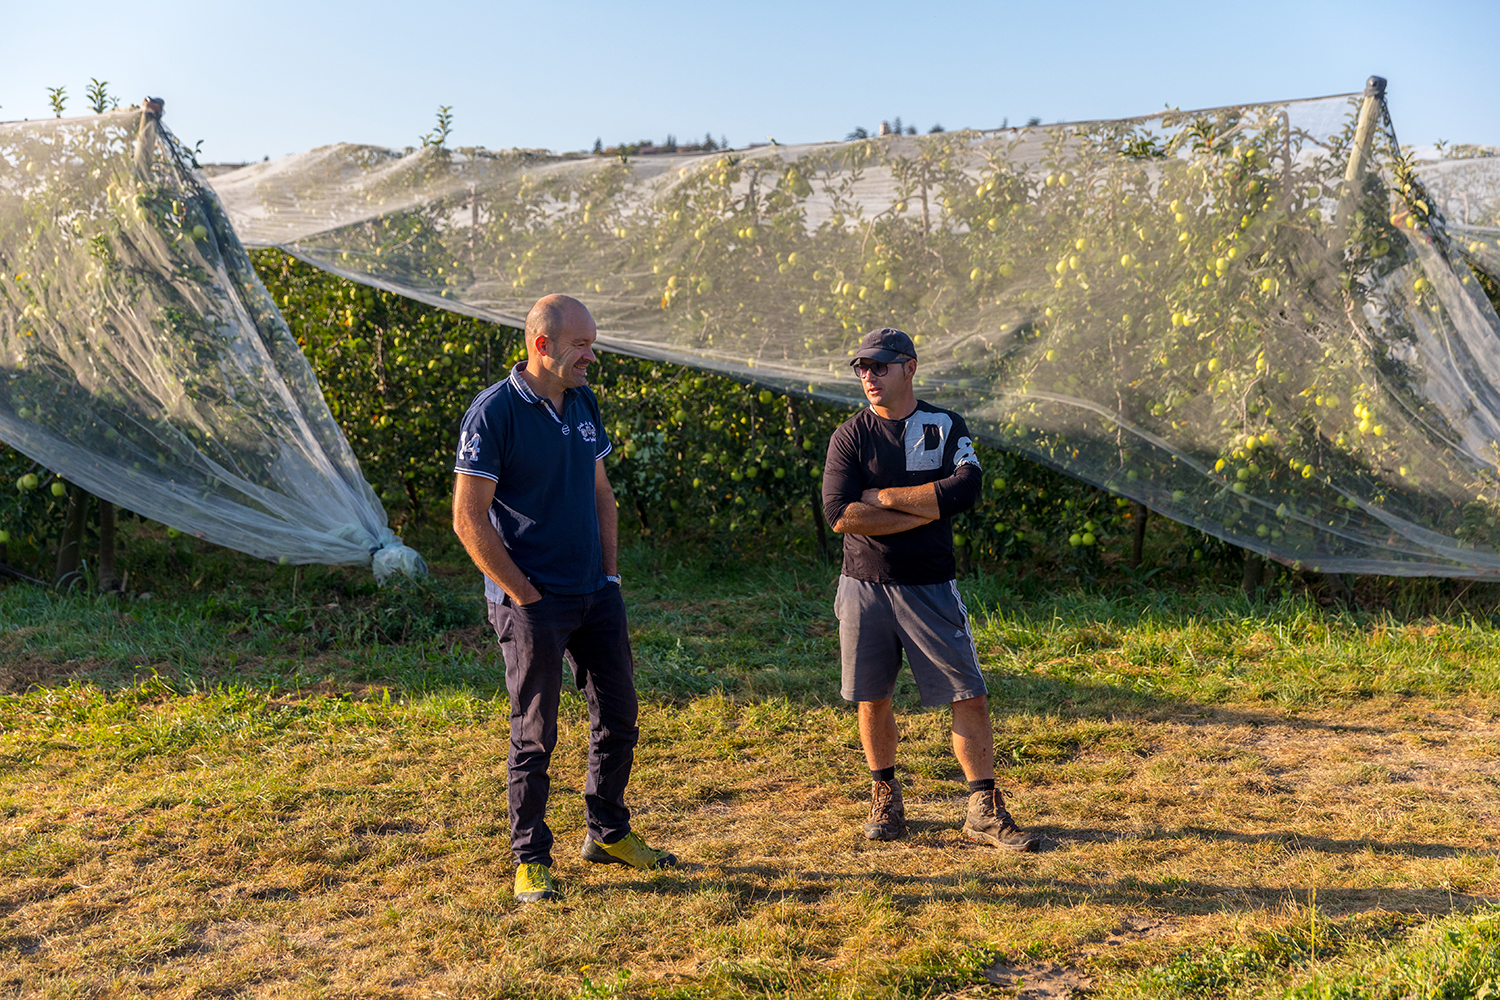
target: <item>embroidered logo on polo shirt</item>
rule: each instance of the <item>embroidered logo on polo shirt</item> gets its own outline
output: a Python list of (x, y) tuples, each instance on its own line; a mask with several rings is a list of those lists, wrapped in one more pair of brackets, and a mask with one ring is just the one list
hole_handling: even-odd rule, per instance
[(578, 425), (578, 430), (581, 438), (585, 441), (591, 443), (595, 442), (597, 438), (597, 432), (594, 424), (590, 421), (586, 421)]
[(460, 446), (458, 456), (460, 460), (465, 461), (477, 462), (479, 458), (480, 435), (476, 432), (472, 435), (468, 435), (461, 431), (460, 438)]
[(562, 434), (566, 436), (571, 434), (571, 430), (570, 426), (563, 422), (560, 426)]

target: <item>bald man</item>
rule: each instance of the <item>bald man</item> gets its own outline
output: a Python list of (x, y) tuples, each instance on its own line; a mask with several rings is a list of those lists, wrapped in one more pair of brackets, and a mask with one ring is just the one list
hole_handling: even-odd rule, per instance
[(616, 564), (617, 511), (602, 459), (611, 451), (594, 394), (587, 386), (587, 366), (594, 362), (595, 322), (586, 307), (574, 298), (552, 294), (538, 301), (528, 314), (525, 330), (527, 359), (474, 400), (463, 419), (455, 470), (454, 529), (483, 576), (490, 617), (502, 649), (511, 708), (507, 787), (512, 846), (517, 862), (515, 897), (526, 904), (559, 898), (551, 872), (553, 835), (545, 820), (564, 661), (568, 661), (590, 712), (590, 752), (584, 797), (587, 825), (581, 856), (587, 861), (649, 870), (677, 864), (672, 853), (650, 847), (632, 830), (624, 797), (638, 736), (632, 655)]

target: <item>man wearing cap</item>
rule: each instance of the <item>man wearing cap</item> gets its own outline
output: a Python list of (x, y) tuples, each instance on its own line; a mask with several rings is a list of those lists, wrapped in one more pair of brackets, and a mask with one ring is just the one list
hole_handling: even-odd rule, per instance
[(512, 849), (518, 861), (514, 896), (527, 903), (558, 898), (551, 872), (553, 835), (545, 819), (565, 657), (589, 706), (590, 748), (584, 803), (587, 826), (581, 856), (590, 862), (654, 869), (676, 864), (673, 854), (648, 846), (632, 829), (624, 797), (638, 736), (632, 653), (616, 567), (617, 513), (602, 459), (611, 451), (595, 396), (587, 385), (587, 366), (594, 361), (595, 322), (586, 307), (576, 299), (554, 294), (537, 301), (526, 318), (526, 358), (504, 379), (478, 395), (464, 417), (455, 468), (454, 528), (483, 576), (490, 618), (501, 644), (511, 708), (507, 787)]
[(977, 842), (1017, 851), (1035, 850), (1038, 838), (1017, 828), (995, 783), (993, 739), (985, 686), (956, 580), (951, 517), (975, 505), (983, 478), (963, 416), (917, 399), (912, 386), (917, 364), (914, 342), (903, 331), (887, 328), (867, 333), (851, 362), (870, 404), (835, 430), (829, 444), (822, 487), (826, 521), (845, 536), (843, 566), (834, 605), (840, 631), (843, 698), (857, 703), (860, 735), (872, 781), (871, 811), (863, 833), (871, 840), (895, 840), (907, 831), (900, 781), (894, 776), (897, 733), (892, 697), (904, 650), (924, 706), (951, 705), (953, 746), (970, 790), (963, 832)]

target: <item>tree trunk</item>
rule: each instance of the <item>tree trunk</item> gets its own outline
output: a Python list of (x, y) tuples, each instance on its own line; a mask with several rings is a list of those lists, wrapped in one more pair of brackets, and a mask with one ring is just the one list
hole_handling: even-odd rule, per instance
[(89, 494), (78, 487), (69, 485), (67, 489), (68, 505), (67, 520), (59, 550), (54, 584), (60, 588), (70, 588), (78, 582), (81, 562), (81, 546)]
[(825, 559), (831, 558), (827, 535), (827, 529), (824, 520), (820, 493), (815, 488), (810, 494), (810, 505), (813, 519), (815, 524), (819, 547), (822, 554)]
[(1253, 596), (1255, 592), (1261, 585), (1264, 563), (1263, 558), (1258, 554), (1246, 549), (1244, 553), (1244, 566), (1242, 580), (1242, 586), (1247, 595)]
[[(830, 558), (826, 527), (822, 512), (820, 490), (814, 486), (810, 495), (810, 504), (812, 516), (816, 531), (819, 549), (825, 559)], [(804, 455), (808, 454), (807, 439), (801, 428), (800, 416), (792, 396), (788, 395), (785, 400), (789, 425), (792, 431), (792, 439)]]
[(1334, 600), (1343, 608), (1353, 610), (1355, 606), (1353, 589), (1342, 574), (1332, 573), (1322, 574), (1324, 583), (1331, 592)]
[(116, 576), (116, 558), (115, 509), (113, 503), (98, 499), (99, 549), (97, 566), (98, 588), (102, 591), (119, 591), (120, 583)]
[(1134, 519), (1134, 531), (1131, 560), (1130, 564), (1132, 568), (1139, 568), (1143, 560), (1143, 553), (1149, 510), (1145, 505), (1139, 502), (1132, 502), (1132, 511)]

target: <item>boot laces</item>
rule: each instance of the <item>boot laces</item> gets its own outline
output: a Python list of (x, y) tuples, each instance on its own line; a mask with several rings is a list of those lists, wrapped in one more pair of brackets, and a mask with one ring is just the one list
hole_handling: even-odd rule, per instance
[(871, 817), (884, 817), (888, 815), (894, 803), (894, 790), (891, 782), (883, 781), (875, 781), (872, 790)]
[(981, 813), (984, 817), (995, 817), (1002, 826), (1015, 825), (1006, 808), (1003, 793), (999, 788), (980, 793), (984, 796)]

